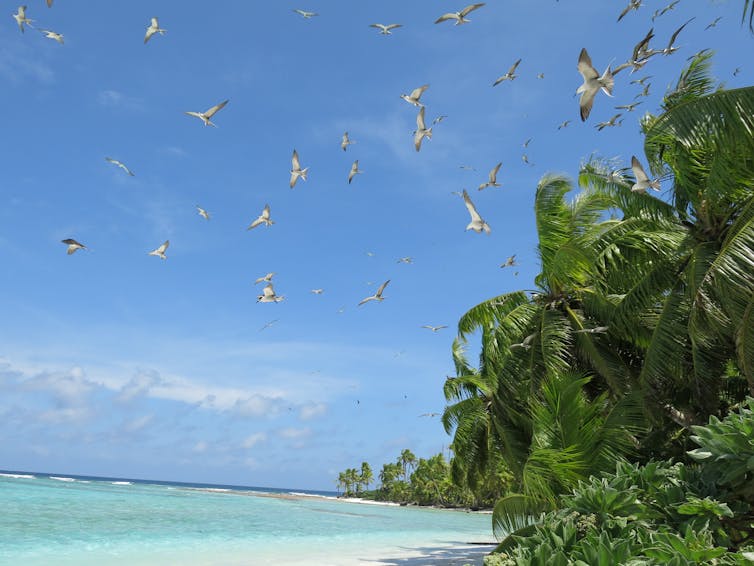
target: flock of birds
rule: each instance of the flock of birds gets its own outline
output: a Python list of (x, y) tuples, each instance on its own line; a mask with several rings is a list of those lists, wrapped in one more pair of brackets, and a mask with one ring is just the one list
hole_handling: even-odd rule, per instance
[[(675, 43), (681, 31), (695, 18), (691, 18), (674, 31), (665, 47), (656, 50), (649, 45), (655, 36), (653, 28), (635, 45), (629, 58), (614, 68), (609, 63), (601, 74), (597, 71), (586, 48), (580, 50), (576, 67), (584, 80), (575, 92), (579, 96), (579, 113), (582, 123), (588, 120), (599, 91), (612, 98), (615, 85), (615, 76), (626, 68), (632, 74), (642, 69), (655, 56), (670, 56), (679, 49)], [(418, 110), (415, 129), (412, 133), (414, 148), (419, 152), (425, 139), (432, 139), (433, 127), (447, 116), (438, 116), (428, 125), (422, 97), (430, 85), (424, 84), (399, 97)], [(492, 229), (476, 208), (467, 190), (457, 193), (462, 199), (470, 217), (465, 230), (490, 234)], [(659, 180), (649, 178), (637, 157), (632, 155), (631, 166), (635, 181), (629, 186), (633, 192), (645, 193), (649, 189), (660, 191)], [(458, 11), (442, 14), (436, 19), (435, 24), (451, 21), (457, 26), (470, 23), (469, 15), (485, 6), (484, 2), (469, 5)], [(257, 279), (256, 283), (266, 283), (256, 301), (262, 303), (275, 303), (283, 301), (286, 297), (276, 294), (272, 280), (274, 272)], [(309, 167), (302, 167), (298, 152), (295, 148), (292, 153), (289, 186), (292, 190), (300, 180), (306, 181)], [(215, 126), (213, 119), (230, 101), (224, 100), (202, 112), (187, 110), (186, 115), (197, 118), (206, 126)], [(263, 225), (269, 227), (274, 224), (269, 203), (265, 205), (261, 212), (246, 229), (251, 230)], [(27, 6), (21, 5), (13, 15), (21, 32), (27, 27), (35, 30), (34, 21), (27, 16)], [(151, 17), (143, 40), (145, 45), (156, 35), (164, 36), (168, 30), (161, 27), (157, 17)], [(494, 87), (517, 78), (517, 70), (523, 59), (519, 58), (491, 84)], [(500, 161), (490, 170), (486, 181), (478, 186), (478, 190), (499, 187), (498, 176), (502, 165)], [(389, 279), (380, 285), (375, 293), (361, 300), (358, 305), (384, 301), (383, 293), (389, 283)], [(398, 23), (374, 23), (369, 26), (385, 36), (404, 26)], [(622, 125), (622, 112), (595, 126), (598, 130)], [(87, 247), (73, 238), (62, 239), (69, 255)], [(619, 21), (642, 6), (642, 0), (631, 0), (618, 17)], [(165, 260), (170, 241), (166, 241), (147, 254)], [(649, 96), (649, 76), (630, 81), (645, 89), (636, 98)], [(356, 176), (363, 173), (358, 159), (353, 162), (346, 181), (351, 184)], [(669, 4), (652, 14), (652, 21), (674, 9), (681, 0), (674, 0)], [(61, 44), (65, 41), (62, 33), (40, 28), (39, 32)], [(107, 162), (121, 169), (129, 176), (135, 175), (123, 162), (107, 156)], [(354, 142), (347, 131), (342, 134), (340, 146), (344, 153)], [(635, 99), (632, 103), (614, 107), (619, 110), (631, 113), (642, 102)], [(294, 9), (295, 13), (308, 20), (317, 16), (316, 12)], [(517, 266), (516, 256), (512, 255), (499, 267), (504, 268)], [(206, 220), (210, 219), (210, 212), (197, 205), (197, 213)], [(434, 333), (448, 326), (423, 325)], [(398, 263), (412, 263), (412, 257), (399, 258)], [(571, 120), (566, 120), (558, 126), (558, 130), (567, 127)], [(52, 7), (54, 0), (46, 0), (47, 7)], [(704, 29), (716, 26), (718, 18)], [(521, 159), (529, 165), (528, 158), (525, 153)], [(312, 293), (321, 294), (323, 289), (313, 289)], [(545, 74), (538, 73), (536, 78), (543, 79)], [(530, 139), (523, 144), (525, 149), (529, 143)]]

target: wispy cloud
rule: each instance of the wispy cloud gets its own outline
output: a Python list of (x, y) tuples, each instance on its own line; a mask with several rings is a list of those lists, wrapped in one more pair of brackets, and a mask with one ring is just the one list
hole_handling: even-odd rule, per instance
[(267, 434), (263, 432), (258, 432), (250, 435), (245, 438), (242, 443), (242, 447), (248, 449), (260, 444), (266, 442), (267, 438)]
[(119, 91), (111, 89), (106, 89), (98, 92), (97, 95), (97, 102), (104, 107), (120, 108), (132, 111), (144, 111), (144, 103), (143, 99), (125, 94)]
[(55, 82), (55, 74), (52, 68), (44, 62), (40, 60), (38, 56), (29, 49), (25, 48), (2, 48), (0, 51), (0, 75), (13, 85), (20, 85), (27, 81), (31, 81), (47, 85), (51, 84)]
[(299, 414), (300, 419), (305, 421), (319, 417), (325, 415), (327, 412), (328, 406), (324, 403), (311, 403), (301, 407)]

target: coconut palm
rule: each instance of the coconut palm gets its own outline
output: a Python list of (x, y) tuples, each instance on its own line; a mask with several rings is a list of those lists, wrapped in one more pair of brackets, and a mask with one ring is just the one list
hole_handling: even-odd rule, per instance
[(370, 484), (374, 479), (373, 473), (370, 465), (366, 462), (362, 462), (361, 466), (360, 475), (360, 483), (364, 485), (368, 489)]

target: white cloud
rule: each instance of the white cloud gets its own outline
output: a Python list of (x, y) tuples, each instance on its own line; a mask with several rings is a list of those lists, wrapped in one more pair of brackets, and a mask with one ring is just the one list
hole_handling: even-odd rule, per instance
[(124, 108), (130, 110), (143, 110), (143, 100), (139, 98), (130, 96), (118, 91), (110, 89), (100, 91), (97, 95), (97, 100), (100, 105), (107, 107), (113, 107)]
[(301, 420), (309, 420), (326, 414), (328, 407), (325, 403), (311, 403), (301, 407), (300, 411), (299, 416)]
[(281, 429), (278, 433), (281, 438), (295, 440), (306, 438), (311, 436), (312, 432), (310, 428), (297, 428), (290, 427)]
[(150, 423), (151, 423), (155, 415), (149, 414), (148, 415), (144, 415), (128, 422), (123, 427), (124, 431), (131, 433), (139, 431), (146, 427)]
[(245, 438), (242, 444), (243, 447), (248, 449), (253, 447), (259, 444), (266, 442), (267, 438), (267, 434), (263, 432), (258, 432), (252, 434)]
[(138, 397), (144, 396), (148, 394), (150, 389), (161, 382), (159, 374), (153, 371), (141, 371), (132, 377), (120, 390), (116, 398), (117, 401), (125, 402), (129, 402)]
[(242, 417), (253, 417), (274, 416), (280, 413), (283, 404), (282, 400), (254, 394), (244, 399), (238, 399), (231, 410), (235, 414)]

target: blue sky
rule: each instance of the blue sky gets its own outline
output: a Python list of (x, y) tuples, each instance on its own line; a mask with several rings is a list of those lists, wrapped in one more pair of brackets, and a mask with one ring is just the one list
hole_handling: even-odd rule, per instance
[[(649, 17), (664, 3), (652, 1), (615, 24), (625, 1), (494, 0), (470, 15), (470, 25), (433, 24), (438, 15), (463, 8), (464, 2), (426, 0), (365, 2), (310, 0), (306, 3), (235, 1), (218, 10), (214, 3), (169, 1), (89, 2), (27, 0), (27, 15), (40, 27), (65, 34), (63, 46), (30, 29), (21, 34), (6, 3), (0, 34), (0, 91), (5, 112), (0, 147), (0, 258), (4, 266), (0, 284), (0, 468), (262, 486), (332, 489), (338, 472), (368, 460), (376, 470), (406, 447), (425, 457), (445, 448), (450, 440), (437, 419), (418, 415), (443, 410), (442, 384), (453, 370), (450, 348), (459, 316), (480, 301), (504, 292), (532, 288), (537, 266), (532, 206), (537, 180), (548, 171), (576, 176), (580, 162), (594, 152), (628, 166), (632, 154), (643, 156), (638, 122), (644, 111), (656, 112), (662, 93), (675, 81), (689, 56), (703, 48), (715, 49), (713, 73), (730, 88), (751, 85), (754, 66), (738, 52), (751, 53), (754, 38), (740, 23), (742, 1), (684, 0), (652, 24)], [(582, 125), (574, 92), (581, 83), (575, 62), (585, 46), (599, 71), (628, 59), (634, 44), (654, 25), (654, 48), (663, 48), (674, 29), (695, 15), (679, 37), (676, 55), (653, 58), (641, 73), (617, 75), (614, 100), (599, 93), (590, 119)], [(426, 83), (427, 119), (447, 114), (418, 154), (412, 146), (417, 110), (398, 96)], [(652, 74), (650, 96), (616, 128), (594, 129), (642, 90), (628, 80)], [(493, 234), (464, 232), (469, 213), (454, 192), (466, 187)], [(275, 291), (287, 298), (278, 304), (257, 304), (255, 278), (275, 271)], [(308, 180), (288, 189), (292, 149), (310, 169)], [(201, 111), (230, 98), (210, 129), (184, 111)], [(276, 224), (245, 231), (267, 202)], [(499, 160), (502, 188), (476, 189)], [(144, 31), (153, 15), (168, 32), (143, 44)], [(492, 82), (520, 57), (517, 80), (492, 87)], [(384, 302), (355, 306), (389, 278)], [(67, 257), (62, 238), (74, 238), (91, 248)], [(367, 26), (373, 22), (404, 24), (388, 37)], [(136, 173), (133, 178), (103, 160), (107, 156), (121, 160)], [(167, 261), (146, 255), (168, 238)], [(349, 185), (345, 181), (354, 158), (364, 172)], [(345, 130), (357, 142), (344, 153), (338, 145)], [(517, 270), (498, 267), (511, 253), (518, 256)], [(320, 13), (308, 21), (295, 14), (293, 7)], [(208, 223), (195, 213), (197, 203), (213, 215)], [(421, 325), (449, 325), (433, 335)], [(396, 262), (403, 255), (415, 258), (411, 265)]]

